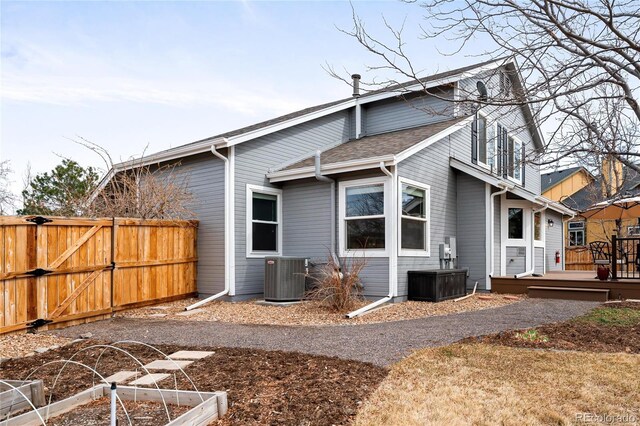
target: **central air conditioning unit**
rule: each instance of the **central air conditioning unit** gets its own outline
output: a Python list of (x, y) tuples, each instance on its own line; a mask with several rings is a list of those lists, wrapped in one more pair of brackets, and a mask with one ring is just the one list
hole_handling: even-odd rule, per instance
[(306, 277), (309, 271), (309, 259), (296, 257), (266, 257), (265, 262), (264, 289), (264, 297), (266, 301), (284, 302), (289, 301), (298, 301), (304, 298)]

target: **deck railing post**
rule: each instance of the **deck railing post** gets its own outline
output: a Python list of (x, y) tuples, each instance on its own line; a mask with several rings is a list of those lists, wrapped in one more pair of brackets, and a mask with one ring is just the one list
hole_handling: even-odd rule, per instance
[(617, 280), (617, 235), (613, 233), (612, 237), (612, 241), (611, 262), (611, 272), (612, 280)]

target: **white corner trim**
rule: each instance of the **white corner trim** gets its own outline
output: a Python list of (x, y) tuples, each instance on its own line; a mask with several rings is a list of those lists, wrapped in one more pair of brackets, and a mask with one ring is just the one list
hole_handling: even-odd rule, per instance
[(491, 207), (492, 202), (491, 193), (491, 185), (485, 182), (485, 258), (485, 274), (486, 290), (491, 290), (491, 276), (490, 274), (494, 260), (492, 256), (491, 244), (493, 240), (491, 237), (492, 227), (492, 223), (494, 219), (491, 214), (493, 210)]
[(230, 252), (229, 259), (229, 295), (234, 297), (236, 288), (236, 282), (235, 278), (236, 270), (236, 260), (235, 243), (236, 239), (235, 228), (235, 214), (236, 210), (235, 201), (235, 147), (230, 147), (228, 152), (229, 164), (229, 183), (228, 188), (229, 192), (228, 201), (230, 205), (229, 210), (228, 209), (230, 218), (228, 227), (224, 232), (229, 232), (230, 236), (229, 243), (229, 248)]
[(431, 145), (446, 137), (463, 128), (474, 120), (472, 115), (458, 122), (428, 138), (399, 153), (395, 156), (398, 163), (408, 158)]
[[(398, 180), (396, 198), (397, 205), (396, 226), (397, 238), (398, 256), (403, 257), (430, 257), (431, 241), (431, 189), (430, 185), (417, 181), (402, 177), (399, 177)], [(426, 250), (402, 249), (402, 185), (407, 184), (425, 190), (425, 207), (426, 211), (425, 218), (426, 225), (425, 228), (425, 242)]]
[[(345, 181), (338, 182), (338, 204), (339, 208), (338, 241), (338, 251), (340, 257), (389, 257), (391, 251), (390, 246), (393, 236), (391, 217), (392, 209), (391, 189), (393, 182), (393, 177), (383, 176), (380, 177), (368, 178)], [(346, 233), (345, 229), (346, 209), (346, 188), (358, 186), (371, 185), (382, 184), (384, 189), (384, 208), (385, 230), (385, 249), (362, 249), (348, 250), (346, 247)]]
[[(277, 188), (267, 187), (256, 185), (246, 184), (246, 258), (263, 258), (269, 256), (282, 256), (283, 232), (282, 197), (282, 190)], [(275, 195), (277, 198), (277, 224), (278, 228), (277, 243), (277, 251), (271, 252), (254, 252), (252, 249), (252, 239), (253, 235), (252, 230), (253, 217), (252, 200), (252, 195), (254, 192)]]

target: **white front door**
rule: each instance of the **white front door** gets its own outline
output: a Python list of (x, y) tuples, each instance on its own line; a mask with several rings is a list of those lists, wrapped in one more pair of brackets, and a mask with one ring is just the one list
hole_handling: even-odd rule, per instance
[(521, 200), (511, 200), (502, 195), (501, 206), (501, 276), (509, 276), (525, 272), (532, 268), (533, 254), (531, 253), (532, 223), (532, 203)]

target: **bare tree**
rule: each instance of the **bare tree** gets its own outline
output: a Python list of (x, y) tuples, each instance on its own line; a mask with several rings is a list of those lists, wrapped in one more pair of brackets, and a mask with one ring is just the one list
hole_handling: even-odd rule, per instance
[(118, 168), (107, 150), (99, 145), (85, 139), (80, 138), (74, 141), (98, 154), (104, 163), (108, 171), (98, 188), (84, 203), (84, 215), (95, 217), (130, 217), (146, 219), (194, 219), (196, 215), (193, 209), (195, 202), (194, 198), (189, 188), (188, 173), (180, 169), (180, 163), (176, 163), (161, 165), (149, 165), (140, 160), (131, 160), (126, 168)]
[[(612, 157), (639, 172), (640, 116), (640, 2), (632, 0), (425, 0), (421, 2), (406, 1), (408, 7), (421, 9), (425, 17), (420, 34), (425, 41), (448, 46), (443, 55), (467, 54), (485, 59), (513, 58), (518, 62), (523, 87), (514, 87), (512, 96), (491, 96), (483, 101), (478, 101), (476, 93), (462, 93), (461, 102), (478, 102), (490, 105), (517, 107), (526, 104), (531, 106), (537, 123), (548, 122), (552, 130), (548, 136), (545, 152), (527, 160), (541, 165), (555, 163), (559, 160), (584, 161), (598, 157)], [(394, 27), (385, 21), (388, 34), (373, 34), (367, 31), (365, 24), (354, 11), (352, 29), (343, 31), (354, 38), (373, 55), (369, 69), (392, 76), (371, 83), (384, 89), (397, 84), (398, 80), (421, 79), (414, 60), (407, 53), (402, 27)]]
[(4, 215), (12, 213), (13, 209), (14, 209), (17, 198), (10, 188), (11, 181), (9, 176), (12, 172), (8, 159), (0, 162), (0, 215)]

